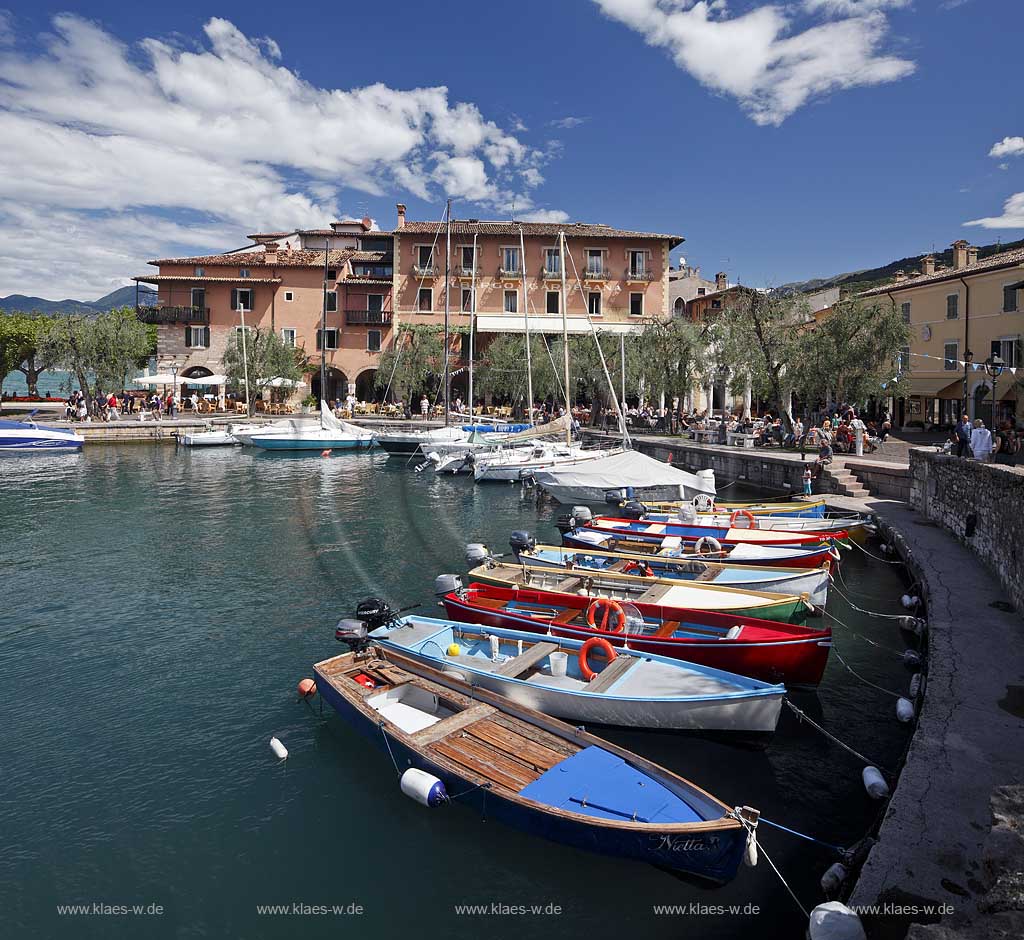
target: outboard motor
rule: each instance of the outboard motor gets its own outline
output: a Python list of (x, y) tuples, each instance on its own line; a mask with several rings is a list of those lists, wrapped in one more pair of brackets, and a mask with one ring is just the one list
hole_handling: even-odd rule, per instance
[(646, 515), (647, 507), (641, 502), (637, 500), (629, 500), (620, 507), (619, 512), (621, 518), (636, 520), (642, 519)]
[(578, 525), (585, 525), (589, 523), (593, 520), (593, 514), (588, 506), (572, 506), (572, 515), (575, 519)]
[(451, 574), (443, 574), (436, 577), (434, 583), (434, 592), (436, 596), (443, 597), (451, 593), (457, 592), (463, 590), (463, 582), (458, 576)]
[(698, 517), (696, 508), (691, 502), (683, 502), (680, 506), (677, 512), (677, 519), (681, 524), (688, 525), (692, 525), (696, 524)]
[(574, 515), (570, 513), (558, 515), (555, 521), (555, 525), (562, 536), (569, 532), (574, 532), (577, 527), (577, 521)]
[(511, 533), (509, 544), (517, 560), (521, 553), (525, 551), (529, 552), (534, 550), (536, 546), (536, 539), (524, 530), (516, 530)]
[(335, 632), (335, 639), (340, 642), (344, 642), (355, 652), (361, 652), (369, 643), (369, 631), (366, 623), (360, 620), (347, 618), (338, 621)]
[(617, 506), (628, 497), (624, 488), (605, 491), (604, 498), (605, 503), (611, 505)]
[(368, 631), (372, 631), (393, 621), (397, 615), (384, 599), (371, 597), (360, 602), (357, 606), (355, 616), (366, 625)]
[(471, 565), (479, 565), (486, 561), (490, 558), (490, 553), (485, 544), (481, 543), (470, 543), (465, 546), (465, 555), (467, 563)]

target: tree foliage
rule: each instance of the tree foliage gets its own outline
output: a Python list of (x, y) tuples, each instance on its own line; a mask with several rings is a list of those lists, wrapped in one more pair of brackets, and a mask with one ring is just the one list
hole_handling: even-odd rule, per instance
[(67, 370), (76, 380), (89, 401), (104, 392), (124, 388), (133, 372), (145, 364), (152, 352), (151, 334), (137, 318), (132, 308), (124, 307), (94, 316), (72, 314), (50, 318), (39, 340), (38, 355), (42, 360)]
[(15, 370), (20, 371), (25, 376), (29, 395), (38, 395), (38, 381), (41, 373), (54, 365), (41, 349), (41, 341), (51, 325), (50, 318), (39, 312), (10, 311), (0, 314), (0, 378)]
[(375, 377), (375, 386), (383, 391), (389, 387), (391, 395), (409, 402), (414, 393), (425, 393), (432, 400), (436, 397), (437, 387), (436, 377), (442, 373), (444, 365), (444, 340), (439, 328), (427, 328), (424, 324), (412, 328), (404, 326), (400, 327), (393, 347), (381, 355)]
[[(252, 327), (246, 329), (244, 352), (241, 330), (235, 332), (225, 351), (223, 359), (228, 385), (244, 390), (247, 404), (250, 411), (254, 400), (260, 397), (274, 379), (280, 378), (297, 383), (307, 368), (307, 359), (303, 350), (285, 344), (275, 331)], [(246, 373), (249, 377), (246, 386)]]

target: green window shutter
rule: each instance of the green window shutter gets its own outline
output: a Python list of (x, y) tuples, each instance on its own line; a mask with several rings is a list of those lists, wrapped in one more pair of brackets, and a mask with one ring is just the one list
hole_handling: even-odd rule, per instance
[(323, 346), (323, 337), (322, 330), (318, 329), (316, 333), (316, 350), (322, 350)]
[(232, 313), (238, 309), (238, 289), (234, 288), (231, 291), (231, 298), (230, 302)]
[(191, 334), (190, 332), (191, 328), (190, 326), (185, 326), (184, 330), (185, 340), (185, 345), (187, 349), (190, 346)]
[(203, 345), (205, 348), (209, 348), (211, 343), (211, 332), (209, 326), (205, 326), (203, 330)]

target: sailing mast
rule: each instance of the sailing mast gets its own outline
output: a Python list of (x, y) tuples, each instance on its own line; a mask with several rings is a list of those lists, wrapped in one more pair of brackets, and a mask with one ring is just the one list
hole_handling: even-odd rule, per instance
[(532, 426), (534, 422), (533, 416), (534, 402), (532, 379), (532, 362), (531, 337), (529, 325), (529, 305), (527, 289), (527, 281), (525, 267), (525, 248), (522, 224), (520, 223), (519, 227), (520, 241), (520, 263), (523, 298), (525, 334), (527, 373), (527, 391), (528, 401), (527, 418), (528, 424)]
[(477, 233), (473, 235), (473, 251), (472, 260), (473, 266), (471, 274), (471, 295), (469, 359), (468, 400), (470, 421), (472, 425), (474, 416), (474, 331), (476, 312), (475, 278), (477, 265)]
[(319, 406), (321, 428), (323, 428), (323, 409), (322, 404), (326, 399), (326, 314), (328, 286), (328, 272), (330, 241), (325, 235), (325, 248), (321, 331), (320, 399)]
[(566, 402), (566, 415), (567, 419), (566, 436), (567, 446), (572, 444), (572, 415), (571, 394), (569, 382), (569, 355), (567, 317), (567, 299), (565, 253), (565, 240), (564, 231), (559, 232), (559, 245), (561, 280), (561, 297), (563, 348), (564, 387)]
[(446, 246), (445, 269), (445, 296), (444, 319), (444, 421), (445, 427), (449, 427), (450, 417), (450, 356), (449, 333), (450, 303), (450, 261), (451, 239), (451, 200), (448, 198), (446, 209)]

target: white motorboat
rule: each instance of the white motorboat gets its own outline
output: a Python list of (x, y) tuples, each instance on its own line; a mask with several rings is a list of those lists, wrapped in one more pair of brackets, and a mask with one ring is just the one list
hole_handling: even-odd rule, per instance
[(251, 442), (254, 446), (267, 450), (335, 450), (368, 449), (375, 445), (375, 435), (371, 432), (338, 419), (323, 400), (319, 424), (306, 423), (299, 427), (291, 427), (279, 430), (267, 430), (251, 435)]
[(716, 494), (714, 470), (702, 470), (695, 473), (684, 471), (636, 451), (624, 451), (606, 457), (548, 469), (534, 471), (533, 476), (539, 486), (561, 503), (566, 504), (604, 502), (614, 492), (621, 498), (644, 500), (691, 499), (699, 493)]
[(291, 430), (296, 430), (313, 426), (311, 422), (297, 419), (288, 419), (274, 422), (230, 424), (228, 430), (235, 442), (245, 446), (252, 446), (252, 438), (257, 435), (264, 435), (268, 433), (279, 433)]
[(378, 445), (390, 455), (400, 455), (409, 456), (418, 452), (429, 452), (444, 444), (468, 441), (471, 432), (452, 426), (421, 430), (382, 429), (376, 432), (374, 436)]
[(476, 456), (473, 467), (474, 477), (477, 482), (496, 481), (517, 481), (537, 470), (577, 464), (584, 461), (596, 459), (618, 453), (618, 449), (585, 450), (582, 445), (574, 444), (539, 442), (529, 447), (511, 448), (500, 448), (496, 452)]
[(238, 443), (227, 428), (210, 428), (204, 431), (182, 434), (178, 436), (178, 442), (186, 446), (197, 447), (224, 446), (232, 446)]
[(71, 429), (51, 427), (41, 427), (32, 421), (0, 420), (0, 453), (37, 453), (47, 451), (58, 451), (63, 452), (79, 450), (84, 443), (84, 438)]
[(576, 722), (655, 729), (768, 733), (775, 731), (786, 687), (659, 655), (615, 649), (612, 661), (588, 680), (589, 666), (581, 648), (595, 642), (421, 617), (411, 617), (370, 633), (379, 644), (523, 705)]

